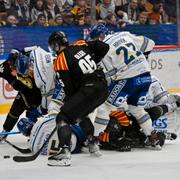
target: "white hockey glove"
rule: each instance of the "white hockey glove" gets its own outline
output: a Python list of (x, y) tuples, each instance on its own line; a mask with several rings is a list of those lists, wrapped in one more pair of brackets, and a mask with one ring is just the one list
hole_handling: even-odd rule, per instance
[(48, 107), (48, 114), (56, 114), (60, 112), (60, 108), (62, 107), (65, 96), (65, 93), (61, 82), (59, 82), (56, 86), (53, 94), (52, 97), (51, 101)]

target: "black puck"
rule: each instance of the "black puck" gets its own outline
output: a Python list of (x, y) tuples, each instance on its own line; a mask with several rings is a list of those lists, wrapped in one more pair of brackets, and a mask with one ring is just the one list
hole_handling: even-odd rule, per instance
[(8, 155), (4, 155), (3, 158), (6, 159), (10, 158), (10, 156)]

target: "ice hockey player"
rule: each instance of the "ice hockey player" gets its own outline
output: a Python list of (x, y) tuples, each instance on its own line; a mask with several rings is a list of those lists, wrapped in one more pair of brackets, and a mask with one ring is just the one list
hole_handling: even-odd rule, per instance
[[(121, 111), (112, 111), (110, 115), (111, 116), (111, 120), (109, 121), (108, 126), (105, 130), (104, 133), (101, 133), (101, 147), (104, 148), (118, 149), (120, 151), (128, 151), (133, 147), (143, 147), (146, 145), (145, 142), (146, 138), (140, 130), (140, 128), (136, 121), (134, 117)], [(175, 131), (170, 131), (168, 126), (173, 124), (177, 127), (175, 119), (174, 122), (172, 119), (168, 119), (168, 115), (167, 117), (167, 121), (169, 122), (165, 122), (164, 127), (162, 130), (161, 127), (157, 127), (154, 125), (157, 120), (158, 122), (158, 118), (169, 112), (174, 113), (178, 111), (180, 103), (180, 99), (178, 95), (170, 95), (162, 85), (160, 81), (154, 76), (152, 78), (152, 82), (148, 91), (146, 98), (147, 98), (147, 102), (145, 106), (145, 110), (147, 111), (151, 118), (153, 122), (154, 127), (163, 132), (168, 140), (172, 140), (176, 139), (177, 136)]]
[[(55, 122), (56, 116), (60, 109), (60, 104), (63, 104), (63, 98), (65, 94), (59, 83), (57, 87), (55, 92), (52, 97), (55, 85), (55, 75), (53, 67), (54, 58), (55, 58), (52, 54), (46, 51), (40, 47), (36, 47), (30, 54), (31, 59), (17, 59), (16, 68), (19, 74), (20, 74), (24, 77), (33, 77), (37, 86), (40, 90), (42, 95), (42, 100), (41, 105), (44, 109), (48, 109), (48, 115), (39, 117), (37, 112), (32, 118), (21, 118), (18, 123), (17, 126), (19, 130), (22, 134), (26, 136), (30, 136), (29, 139), (29, 146), (32, 152), (35, 153), (40, 149), (45, 140), (49, 135), (52, 131), (55, 125), (56, 121)], [(76, 124), (71, 126), (72, 130), (71, 143), (71, 152), (74, 153), (80, 152), (82, 145), (86, 138), (83, 132), (80, 127)], [(59, 144), (58, 139), (56, 133), (50, 140), (47, 146), (43, 149), (42, 154), (47, 155), (53, 154), (59, 150)], [(23, 69), (26, 68), (26, 70)], [(38, 121), (37, 120), (38, 117)]]
[(54, 66), (57, 78), (62, 85), (64, 89), (65, 95), (64, 102), (60, 109), (60, 111), (56, 117), (56, 124), (58, 137), (60, 144), (61, 150), (54, 155), (48, 157), (48, 165), (53, 166), (67, 166), (71, 165), (70, 141), (71, 135), (71, 129), (70, 125), (76, 123), (80, 120), (79, 124), (85, 133), (89, 142), (89, 152), (96, 155), (100, 155), (99, 147), (96, 143), (93, 135), (94, 133), (94, 127), (87, 115), (93, 111), (94, 109), (105, 101), (108, 95), (107, 84), (104, 74), (102, 70), (97, 68), (97, 65), (109, 49), (109, 45), (102, 42), (98, 41), (87, 42), (83, 40), (70, 45), (69, 44), (67, 37), (63, 32), (59, 31), (52, 33), (49, 38), (49, 45), (57, 54), (57, 58)]
[(111, 34), (107, 35), (109, 31), (104, 24), (99, 24), (92, 27), (90, 31), (90, 39), (98, 39), (110, 45), (110, 50), (102, 60), (101, 65), (104, 69), (106, 76), (107, 80), (111, 81), (109, 87), (110, 94), (107, 99), (105, 103), (98, 108), (97, 112), (97, 116), (95, 120), (95, 125), (99, 132), (95, 132), (97, 136), (102, 130), (99, 130), (103, 127), (97, 125), (104, 121), (108, 122), (109, 118), (109, 114), (112, 110), (119, 109), (130, 112), (136, 119), (141, 128), (143, 132), (148, 138), (148, 142), (151, 146), (160, 148), (159, 144), (160, 145), (161, 134), (157, 133), (152, 125), (152, 121), (148, 113), (144, 109), (146, 102), (146, 95), (148, 91), (149, 87), (152, 82), (149, 65), (143, 53), (151, 51), (154, 46), (154, 41), (143, 36), (136, 36), (128, 32), (118, 32)]
[[(49, 114), (38, 118), (38, 120), (34, 125), (31, 131), (28, 144), (32, 152), (35, 153), (41, 148), (44, 142), (44, 141), (51, 133), (56, 125), (56, 114)], [(80, 153), (82, 147), (86, 141), (86, 135), (78, 124), (73, 124), (75, 125), (71, 125), (72, 132), (71, 137), (70, 144), (70, 149), (71, 153)], [(57, 133), (55, 133), (51, 138), (48, 143), (47, 146), (44, 147), (41, 153), (43, 155), (51, 155), (57, 153), (60, 149), (59, 141), (57, 135)]]
[[(41, 102), (41, 93), (39, 89), (37, 88), (33, 79), (29, 77), (25, 77), (27, 78), (21, 76), (16, 73), (16, 65), (17, 59), (25, 59), (27, 60), (29, 58), (28, 55), (31, 50), (35, 48), (33, 47), (27, 47), (22, 50), (12, 49), (6, 61), (5, 61), (1, 64), (0, 65), (0, 77), (1, 77), (8, 81), (9, 85), (10, 83), (14, 89), (18, 91), (18, 92), (11, 107), (9, 112), (3, 125), (3, 131), (6, 132), (10, 132), (13, 128), (17, 122), (21, 114), (26, 110), (26, 112), (27, 116), (31, 116), (30, 113), (33, 109), (37, 107)], [(1, 141), (7, 137), (7, 135), (0, 135), (0, 141)]]
[[(18, 59), (17, 62), (16, 70), (24, 77), (31, 77), (35, 82), (36, 86), (40, 89), (42, 98), (41, 104), (35, 109), (31, 113), (31, 117), (29, 117), (21, 118), (18, 123), (17, 126), (20, 132), (26, 136), (29, 136), (32, 128), (33, 126), (36, 122), (38, 117), (39, 117), (44, 114), (47, 114), (47, 110), (54, 90), (55, 84), (55, 73), (53, 67), (53, 63), (55, 58), (51, 53), (46, 51), (40, 47), (38, 47), (31, 51), (29, 60), (22, 59)], [(24, 71), (24, 68), (26, 68), (26, 71)]]

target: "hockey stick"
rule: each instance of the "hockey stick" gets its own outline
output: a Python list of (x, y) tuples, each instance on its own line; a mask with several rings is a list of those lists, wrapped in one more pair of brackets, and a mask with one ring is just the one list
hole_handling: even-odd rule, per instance
[(41, 148), (34, 154), (29, 156), (14, 156), (13, 159), (15, 162), (26, 162), (35, 160), (39, 155), (45, 146), (53, 135), (56, 130), (56, 127), (55, 127), (49, 136), (45, 141)]
[(14, 148), (18, 151), (24, 154), (32, 153), (31, 152), (31, 150), (29, 148), (25, 149), (23, 149), (19, 147), (18, 147), (7, 140), (5, 139), (4, 141), (8, 144)]
[(15, 132), (11, 131), (13, 132), (0, 132), (0, 135), (7, 135), (20, 134), (20, 132), (13, 131)]

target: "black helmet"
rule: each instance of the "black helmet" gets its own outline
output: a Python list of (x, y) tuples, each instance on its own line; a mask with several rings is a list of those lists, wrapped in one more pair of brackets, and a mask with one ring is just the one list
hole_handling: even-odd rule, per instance
[(67, 37), (65, 33), (61, 31), (57, 31), (55, 32), (54, 32), (49, 36), (48, 43), (51, 47), (55, 46), (55, 44), (58, 44), (60, 46), (68, 46), (69, 44), (68, 38)]

